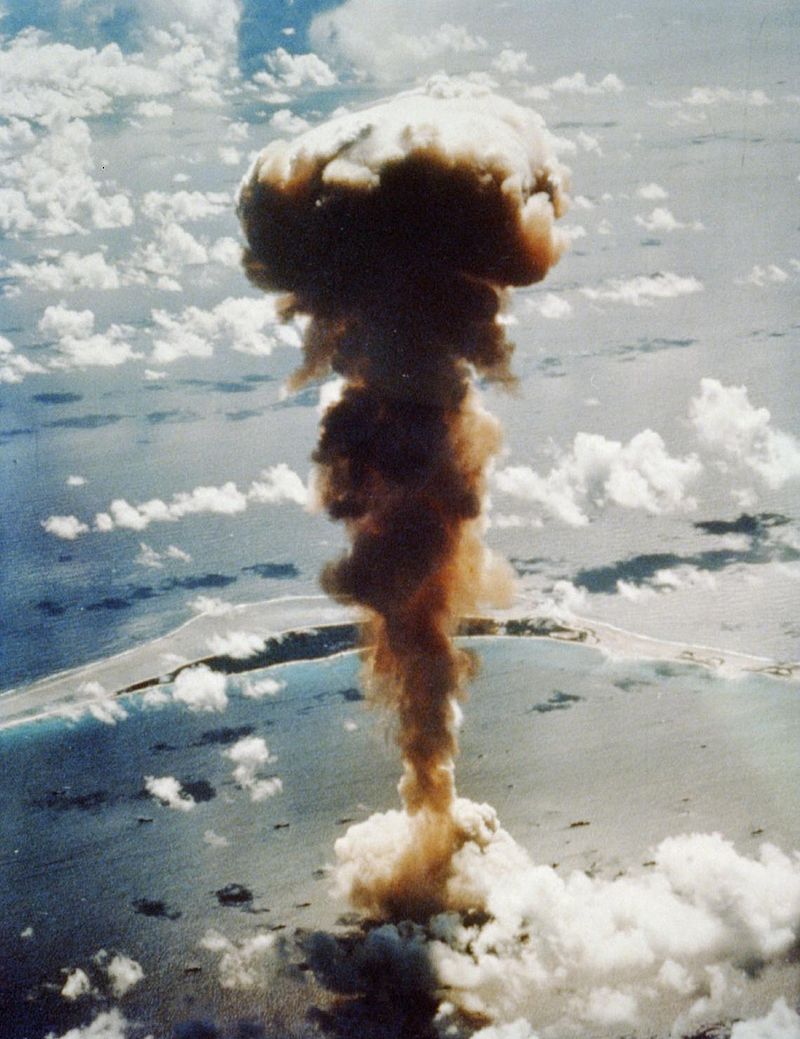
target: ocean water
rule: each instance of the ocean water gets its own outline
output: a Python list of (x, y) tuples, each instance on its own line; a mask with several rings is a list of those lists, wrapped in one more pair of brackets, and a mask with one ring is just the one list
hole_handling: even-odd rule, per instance
[[(0, 876), (3, 1035), (15, 1039), (83, 1021), (87, 1005), (107, 1006), (97, 951), (130, 956), (142, 966), (146, 977), (117, 1003), (139, 1029), (165, 1035), (188, 1019), (260, 1021), (270, 1037), (303, 1024), (313, 1006), (329, 1006), (332, 993), (286, 963), (300, 963), (302, 943), (309, 933), (334, 933), (348, 914), (347, 902), (331, 895), (332, 844), (350, 825), (397, 803), (398, 756), (391, 737), (390, 720), (360, 699), (357, 654), (269, 668), (284, 688), (258, 701), (241, 695), (243, 678), (229, 678), (230, 703), (224, 714), (194, 714), (178, 703), (147, 707), (137, 696), (125, 700), (129, 718), (113, 727), (93, 719), (37, 723), (4, 732)], [(694, 666), (610, 662), (596, 650), (535, 639), (466, 639), (482, 660), (466, 709), (458, 776), (461, 795), (493, 803), (504, 825), (533, 858), (565, 876), (582, 869), (601, 879), (640, 872), (652, 848), (667, 835), (718, 830), (744, 854), (754, 855), (764, 840), (789, 848), (798, 841), (797, 816), (789, 802), (800, 778), (798, 745), (782, 737), (798, 720), (794, 686), (761, 676), (726, 681)], [(254, 964), (253, 984), (231, 990), (220, 984), (220, 955), (201, 944), (211, 929), (235, 944), (260, 931), (285, 942), (285, 955)], [(233, 763), (224, 753), (247, 735), (265, 739), (272, 759), (258, 773), (282, 778), (282, 791), (257, 802), (232, 777)], [(149, 795), (144, 786), (146, 776), (175, 776), (197, 802), (189, 812), (170, 809)], [(67, 970), (80, 967), (91, 977), (96, 995), (69, 1002), (60, 996)]]

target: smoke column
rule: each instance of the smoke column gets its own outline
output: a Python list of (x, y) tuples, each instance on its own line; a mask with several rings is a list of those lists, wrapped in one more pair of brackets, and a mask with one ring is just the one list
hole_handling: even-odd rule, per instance
[(315, 457), (319, 495), (331, 517), (345, 522), (351, 541), (349, 553), (323, 570), (322, 587), (337, 600), (363, 608), (371, 630), (367, 685), (371, 697), (396, 711), (398, 740), (405, 768), (400, 787), (408, 833), (385, 870), (353, 881), (349, 894), (356, 904), (379, 915), (424, 917), (443, 906), (451, 858), (466, 838), (457, 819), (453, 764), (457, 749), (458, 703), (472, 660), (451, 641), (459, 617), (509, 591), (507, 566), (493, 558), (480, 540), (486, 467), (502, 441), (498, 423), (479, 405), (472, 375), (510, 385), (512, 352), (499, 314), (508, 288), (538, 282), (560, 255), (565, 241), (553, 225), (564, 205), (565, 170), (557, 163), (541, 117), (477, 86), (439, 76), (419, 90), (332, 121), (290, 142), (274, 141), (258, 155), (239, 192), (239, 214), (248, 244), (243, 261), (249, 279), (264, 290), (285, 292), (284, 314), (309, 314), (302, 366), (292, 379), (294, 388), (334, 371), (346, 380), (340, 399), (325, 411)]

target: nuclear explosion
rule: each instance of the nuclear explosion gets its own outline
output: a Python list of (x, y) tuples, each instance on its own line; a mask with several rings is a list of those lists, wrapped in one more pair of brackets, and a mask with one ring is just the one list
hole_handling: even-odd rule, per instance
[(566, 240), (553, 223), (565, 208), (567, 171), (558, 161), (540, 116), (476, 86), (439, 77), (422, 89), (331, 121), (291, 142), (274, 141), (259, 154), (239, 193), (239, 214), (248, 245), (243, 262), (249, 279), (264, 290), (284, 292), (283, 313), (308, 315), (303, 364), (291, 381), (294, 388), (334, 372), (345, 380), (340, 399), (325, 411), (315, 457), (319, 498), (333, 519), (345, 522), (352, 546), (346, 555), (323, 570), (322, 585), (330, 595), (365, 612), (369, 633), (365, 683), (371, 699), (394, 709), (404, 769), (399, 791), (410, 823), (409, 840), (380, 879), (368, 872), (348, 891), (355, 904), (379, 915), (424, 918), (445, 906), (451, 859), (467, 836), (456, 811), (457, 703), (475, 663), (452, 639), (459, 618), (488, 603), (501, 604), (509, 598), (511, 571), (488, 551), (481, 538), (487, 467), (502, 445), (499, 424), (481, 405), (474, 378), (511, 385), (511, 346), (500, 314), (509, 288), (539, 281), (562, 252)]

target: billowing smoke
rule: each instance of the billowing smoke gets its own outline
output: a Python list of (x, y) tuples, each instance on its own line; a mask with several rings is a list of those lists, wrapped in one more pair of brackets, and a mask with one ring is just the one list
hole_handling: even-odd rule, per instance
[(274, 141), (258, 156), (240, 191), (239, 212), (248, 243), (244, 263), (250, 281), (266, 290), (284, 292), (283, 312), (309, 314), (302, 366), (292, 379), (295, 387), (333, 371), (346, 380), (342, 396), (325, 411), (315, 458), (320, 496), (332, 518), (346, 522), (351, 541), (350, 552), (324, 570), (323, 586), (333, 597), (365, 610), (371, 630), (367, 685), (373, 699), (393, 707), (405, 769), (400, 788), (410, 827), (410, 840), (395, 853), (385, 878), (351, 885), (350, 897), (375, 914), (425, 917), (443, 906), (452, 857), (466, 839), (456, 820), (453, 763), (457, 748), (457, 701), (474, 665), (451, 640), (459, 616), (508, 596), (510, 579), (505, 565), (493, 559), (481, 540), (486, 465), (500, 447), (499, 424), (484, 411), (472, 386), (473, 376), (510, 385), (511, 346), (500, 313), (508, 288), (538, 281), (558, 258), (566, 241), (553, 225), (563, 209), (565, 170), (558, 164), (540, 116), (473, 85), (437, 76), (423, 88), (323, 125), (290, 142)]

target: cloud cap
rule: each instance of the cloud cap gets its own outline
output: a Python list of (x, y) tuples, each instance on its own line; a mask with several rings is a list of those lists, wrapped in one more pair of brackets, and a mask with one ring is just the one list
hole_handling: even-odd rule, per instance
[(429, 80), (424, 86), (358, 112), (349, 113), (313, 129), (290, 142), (273, 141), (259, 154), (240, 188), (239, 214), (250, 246), (244, 263), (249, 277), (261, 287), (295, 292), (301, 309), (338, 315), (345, 304), (360, 306), (377, 291), (390, 307), (393, 285), (398, 303), (404, 298), (407, 278), (462, 276), (500, 286), (528, 284), (541, 279), (563, 250), (565, 238), (553, 225), (565, 205), (566, 170), (554, 156), (551, 139), (539, 114), (492, 94), (486, 87), (440, 75)]

